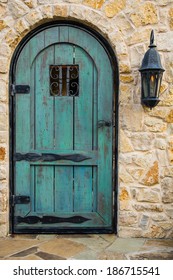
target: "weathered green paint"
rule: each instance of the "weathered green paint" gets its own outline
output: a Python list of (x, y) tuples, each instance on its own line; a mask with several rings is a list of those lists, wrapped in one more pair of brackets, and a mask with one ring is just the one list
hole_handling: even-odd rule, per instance
[(35, 122), (34, 120), (35, 126), (35, 148), (40, 149), (46, 149), (50, 148), (53, 149), (54, 145), (54, 103), (54, 99), (49, 93), (49, 65), (54, 63), (54, 47), (50, 46), (39, 54), (35, 60), (34, 65), (35, 63), (35, 94), (34, 92), (35, 98)]
[(55, 169), (55, 212), (65, 212), (70, 211), (68, 212), (73, 212), (73, 167), (71, 166), (56, 166)]
[[(58, 98), (54, 98), (55, 100), (55, 148), (60, 150), (61, 149), (67, 149), (65, 150), (73, 149), (73, 98), (65, 97), (60, 97)], [(55, 45), (55, 60), (54, 64), (61, 65), (65, 64), (63, 65), (73, 64), (73, 46), (68, 44), (62, 44)], [(64, 136), (62, 140), (62, 135), (64, 135)]]
[[(15, 134), (16, 141), (15, 148), (15, 153), (49, 153), (66, 155), (67, 154), (83, 154), (89, 158), (82, 162), (76, 162), (64, 160), (49, 162), (38, 161), (34, 162), (23, 161), (15, 163), (15, 195), (29, 195), (32, 201), (28, 204), (17, 204), (14, 209), (14, 216), (37, 216), (41, 217), (46, 215), (66, 218), (80, 215), (89, 220), (77, 225), (79, 229), (85, 229), (101, 228), (110, 229), (112, 225), (112, 127), (98, 127), (98, 120), (112, 121), (113, 72), (107, 53), (100, 43), (91, 35), (83, 30), (69, 26), (57, 26), (42, 31), (30, 40), (23, 49), (18, 59), (16, 71), (16, 84), (30, 84), (30, 94), (16, 94), (16, 104), (15, 117), (16, 121)], [(79, 64), (79, 97), (55, 97), (50, 95), (49, 78), (49, 65), (60, 65)], [(40, 224), (14, 223), (14, 232), (21, 232), (25, 230), (35, 229), (43, 231), (48, 228), (52, 230), (64, 228), (68, 230), (75, 228), (77, 224), (63, 222), (55, 224)]]
[(84, 212), (92, 211), (92, 202), (93, 204), (92, 197), (92, 167), (88, 167), (82, 166), (80, 167), (75, 167), (74, 170), (74, 179), (75, 177), (74, 184), (74, 211), (83, 213)]

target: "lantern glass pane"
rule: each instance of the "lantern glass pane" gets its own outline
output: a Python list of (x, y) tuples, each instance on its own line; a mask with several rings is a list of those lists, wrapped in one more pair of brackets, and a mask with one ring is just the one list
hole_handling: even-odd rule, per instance
[(158, 74), (157, 88), (156, 98), (157, 97), (159, 97), (160, 88), (161, 84), (162, 78), (163, 73), (162, 72)]
[(157, 85), (158, 77), (158, 73), (152, 72), (150, 72), (150, 92), (149, 97), (156, 97), (157, 95)]
[(148, 81), (148, 77), (147, 73), (143, 72), (145, 73), (142, 73), (142, 94), (144, 98), (147, 98), (149, 94), (148, 89), (149, 91)]

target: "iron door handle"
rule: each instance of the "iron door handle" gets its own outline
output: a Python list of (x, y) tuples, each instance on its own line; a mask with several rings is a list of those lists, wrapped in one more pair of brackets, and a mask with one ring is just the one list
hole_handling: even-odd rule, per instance
[(110, 121), (101, 120), (99, 121), (98, 122), (98, 128), (105, 127), (103, 126), (111, 127), (112, 126), (112, 122)]

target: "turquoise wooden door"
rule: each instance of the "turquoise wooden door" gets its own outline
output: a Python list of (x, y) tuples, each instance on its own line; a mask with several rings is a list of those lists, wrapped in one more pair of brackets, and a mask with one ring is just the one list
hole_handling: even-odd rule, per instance
[[(14, 214), (13, 232), (85, 232), (94, 230), (98, 231), (104, 230), (109, 232), (112, 228), (112, 108), (113, 84), (113, 71), (107, 53), (101, 44), (91, 35), (86, 31), (73, 27), (61, 25), (48, 28), (40, 32), (29, 40), (22, 50), (17, 61), (15, 77), (16, 92), (14, 96), (15, 106), (14, 110), (15, 126), (14, 136), (15, 140), (13, 160), (14, 164), (14, 194), (13, 198)], [(26, 84), (29, 89), (27, 93)]]

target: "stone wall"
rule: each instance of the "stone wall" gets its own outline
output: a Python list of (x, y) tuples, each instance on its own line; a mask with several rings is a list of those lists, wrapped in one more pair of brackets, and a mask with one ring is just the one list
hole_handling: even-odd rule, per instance
[[(0, 236), (5, 236), (9, 230), (8, 206), (9, 180), (9, 124), (8, 90), (9, 82), (9, 68), (12, 55), (18, 43), (30, 30), (47, 21), (59, 19), (73, 19), (91, 26), (105, 36), (114, 50), (119, 64), (120, 84), (119, 125), (119, 171), (118, 194), (118, 235), (124, 237), (173, 238), (173, 87), (172, 83), (173, 79), (173, 0), (153, 0), (149, 1), (141, 0), (63, 0), (0, 0)], [(148, 46), (151, 29), (155, 30), (156, 42), (165, 71), (161, 90), (161, 101), (157, 107), (151, 110), (142, 107), (140, 103), (140, 75), (138, 71), (144, 54)]]

